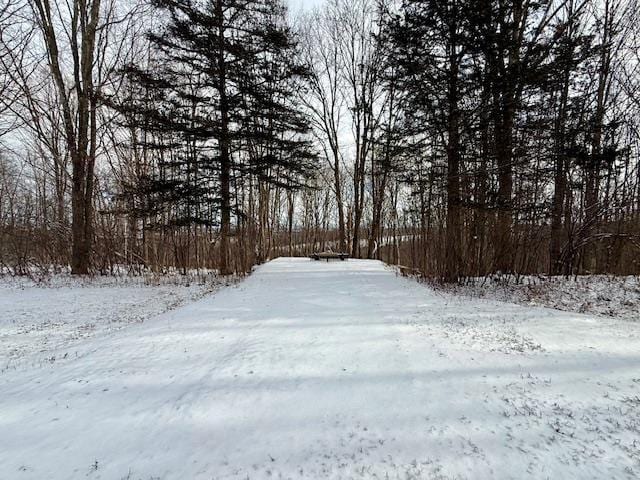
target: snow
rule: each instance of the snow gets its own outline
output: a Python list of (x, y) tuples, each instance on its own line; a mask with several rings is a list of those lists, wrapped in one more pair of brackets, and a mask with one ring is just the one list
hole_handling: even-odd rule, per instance
[(176, 275), (158, 276), (74, 278), (67, 274), (50, 275), (36, 281), (29, 278), (0, 276), (0, 372), (9, 369), (21, 369), (26, 365), (59, 362), (75, 355), (74, 345), (86, 338), (124, 328), (133, 323), (137, 323), (198, 298), (220, 287), (221, 280), (214, 276), (199, 276), (192, 273), (185, 276)]
[(307, 259), (278, 259), (262, 266), (245, 281), (177, 309), (115, 331), (98, 332), (73, 344), (78, 355), (63, 362), (39, 363), (0, 373), (0, 479), (88, 479), (439, 478), (577, 478), (637, 478), (640, 474), (640, 323), (454, 296), (429, 289), (374, 261), (314, 262)]
[(552, 276), (522, 276), (517, 279), (512, 276), (500, 276), (493, 278), (472, 278), (466, 285), (433, 285), (437, 288), (461, 295), (505, 301), (528, 305), (546, 306), (568, 311), (640, 321), (640, 278), (633, 276), (622, 276), (589, 275), (576, 277)]

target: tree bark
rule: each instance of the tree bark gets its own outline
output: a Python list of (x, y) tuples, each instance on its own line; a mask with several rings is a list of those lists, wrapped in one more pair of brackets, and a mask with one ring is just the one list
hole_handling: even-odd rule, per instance
[[(33, 0), (32, 6), (46, 46), (50, 71), (54, 80), (63, 117), (65, 137), (72, 165), (72, 248), (71, 269), (73, 274), (89, 274), (91, 252), (93, 241), (93, 205), (94, 171), (96, 148), (96, 100), (94, 92), (93, 77), (96, 38), (100, 9), (100, 0), (94, 0), (89, 3), (79, 0), (75, 0), (72, 6), (71, 24), (69, 28), (70, 46), (72, 58), (74, 84), (72, 88), (67, 87), (61, 65), (55, 22), (49, 0)], [(73, 111), (69, 92), (73, 92), (77, 106), (77, 112)]]
[[(567, 116), (567, 110), (570, 76), (570, 64), (573, 48), (564, 57), (564, 66), (558, 110), (555, 125), (555, 138), (554, 155), (555, 159), (554, 172), (554, 192), (552, 204), (549, 259), (550, 259), (549, 272), (553, 275), (560, 275), (563, 270), (562, 260), (563, 222), (563, 209), (565, 200), (567, 181), (567, 161), (565, 152), (566, 146), (565, 136)], [(573, 19), (572, 2), (568, 14), (570, 22), (567, 35), (571, 42)]]
[(451, 22), (449, 27), (448, 78), (447, 101), (448, 105), (447, 120), (447, 181), (446, 185), (447, 195), (447, 204), (445, 253), (446, 263), (444, 277), (445, 282), (456, 282), (460, 276), (461, 256), (461, 207), (460, 184), (460, 143), (458, 98), (459, 66), (457, 47), (457, 27), (456, 14), (454, 10), (451, 14)]

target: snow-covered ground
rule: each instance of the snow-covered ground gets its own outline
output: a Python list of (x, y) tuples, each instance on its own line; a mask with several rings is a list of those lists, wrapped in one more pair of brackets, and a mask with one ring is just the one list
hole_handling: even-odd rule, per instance
[[(0, 374), (0, 479), (216, 479), (311, 478), (628, 479), (640, 478), (640, 323), (467, 298), (437, 292), (403, 277), (375, 261), (313, 262), (306, 259), (280, 259), (259, 267), (249, 279), (198, 301), (118, 331), (98, 332), (73, 344), (77, 355), (62, 362), (36, 363)], [(29, 311), (27, 304), (13, 311)], [(28, 350), (25, 358), (39, 355)]]
[(545, 306), (567, 311), (620, 318), (629, 320), (640, 321), (640, 278), (632, 276), (621, 277), (600, 275), (591, 275), (566, 278), (562, 276), (525, 276), (516, 280), (514, 277), (477, 278), (464, 285), (434, 285), (435, 288), (463, 295), (480, 298), (488, 298), (531, 306)]
[(186, 275), (122, 277), (91, 277), (76, 279), (67, 274), (46, 276), (38, 282), (24, 277), (0, 276), (0, 373), (6, 370), (20, 370), (28, 366), (65, 361), (76, 356), (75, 346), (86, 338), (124, 328), (196, 299), (219, 288), (224, 281), (213, 276)]

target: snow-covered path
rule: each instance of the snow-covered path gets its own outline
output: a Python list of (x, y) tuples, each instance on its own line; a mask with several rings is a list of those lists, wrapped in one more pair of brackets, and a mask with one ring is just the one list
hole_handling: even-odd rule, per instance
[(420, 284), (398, 277), (379, 262), (365, 261), (321, 263), (300, 259), (279, 259), (263, 266), (242, 284), (130, 328), (87, 339), (65, 362), (0, 373), (0, 479), (100, 479), (325, 478), (564, 478), (640, 478), (640, 324), (437, 294)]

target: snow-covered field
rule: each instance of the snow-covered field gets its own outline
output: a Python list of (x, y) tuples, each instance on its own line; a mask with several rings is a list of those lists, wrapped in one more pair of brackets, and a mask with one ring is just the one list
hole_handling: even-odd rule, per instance
[(216, 278), (192, 275), (185, 276), (129, 277), (95, 277), (80, 279), (73, 278), (69, 275), (53, 275), (40, 281), (34, 281), (28, 278), (0, 276), (0, 373), (6, 370), (20, 370), (29, 366), (65, 361), (76, 356), (75, 346), (88, 338), (124, 328), (196, 299), (219, 288), (222, 281)]
[[(308, 478), (631, 479), (640, 477), (640, 323), (447, 295), (400, 277), (376, 261), (314, 262), (304, 259), (280, 259), (259, 267), (246, 281), (169, 312), (119, 330), (98, 331), (73, 341), (73, 354), (62, 362), (23, 361), (21, 367), (0, 373), (0, 479), (218, 479)], [(37, 316), (28, 302), (18, 307), (5, 298), (2, 305), (33, 319)], [(28, 348), (22, 355), (23, 360), (39, 358), (40, 352)], [(102, 297), (109, 304), (117, 296)]]
[(465, 285), (433, 285), (438, 289), (442, 289), (454, 293), (479, 298), (488, 298), (531, 306), (545, 306), (567, 311), (620, 318), (629, 320), (640, 321), (640, 278), (632, 276), (621, 277), (600, 275), (567, 277), (560, 276), (524, 276), (517, 280), (512, 277), (478, 278)]

